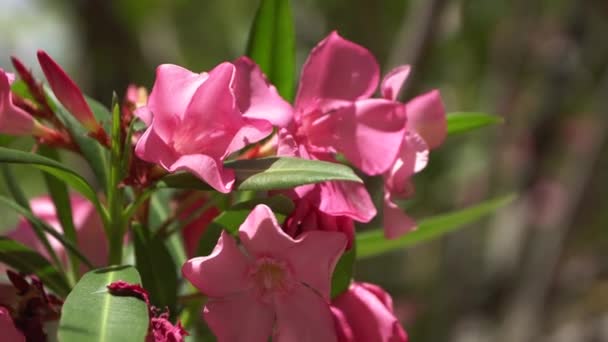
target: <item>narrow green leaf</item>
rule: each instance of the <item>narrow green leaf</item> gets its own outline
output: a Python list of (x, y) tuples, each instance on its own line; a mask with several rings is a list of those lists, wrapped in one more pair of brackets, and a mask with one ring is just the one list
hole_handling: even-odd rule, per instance
[(34, 166), (45, 172), (50, 174), (63, 181), (72, 187), (95, 205), (99, 212), (103, 214), (105, 213), (100, 204), (95, 192), (85, 179), (73, 170), (60, 163), (48, 158), (31, 153), (0, 147), (0, 162), (18, 164), (26, 164)]
[(417, 230), (409, 233), (400, 238), (392, 240), (385, 239), (383, 229), (378, 229), (361, 233), (356, 235), (357, 253), (357, 259), (361, 259), (370, 257), (398, 249), (404, 248), (437, 238), (463, 227), (470, 223), (474, 222), (494, 212), (498, 209), (512, 202), (516, 198), (515, 194), (502, 197), (486, 201), (474, 206), (461, 210), (437, 216), (422, 220), (419, 224)]
[(147, 227), (136, 225), (134, 229), (133, 239), (135, 251), (135, 258), (137, 267), (141, 274), (143, 285), (149, 293), (152, 304), (160, 308), (168, 307), (171, 313), (176, 313), (175, 307), (177, 300), (178, 282), (176, 265), (163, 239), (156, 237), (152, 237)]
[(125, 281), (129, 283), (141, 283), (140, 277), (136, 269), (131, 266), (115, 266), (91, 271), (83, 276), (68, 296), (63, 306), (59, 324), (58, 337), (61, 342), (89, 342), (144, 341), (147, 334), (149, 321), (148, 308), (143, 300), (130, 296), (119, 296), (110, 294), (107, 289), (107, 285), (119, 280)]
[(331, 298), (334, 298), (348, 290), (352, 280), (353, 276), (354, 268), (356, 257), (356, 244), (353, 244), (352, 248), (344, 253), (339, 260), (336, 266), (332, 276)]
[[(60, 233), (43, 221), (34, 215), (29, 209), (22, 206), (7, 197), (0, 195), (0, 203), (9, 207), (24, 217), (37, 229), (39, 229), (50, 235), (60, 242), (62, 245), (68, 252), (76, 257), (87, 266), (91, 268), (93, 267), (89, 260), (87, 259), (73, 243), (69, 241)], [(61, 265), (57, 259), (56, 263)]]
[(279, 92), (285, 99), (289, 100), (293, 99), (295, 76), (295, 31), (291, 6), (289, 0), (261, 0), (260, 4), (251, 28), (247, 50), (247, 55), (253, 59), (261, 68), (268, 78), (277, 88)]
[[(225, 163), (225, 167), (235, 171), (238, 190), (248, 190), (261, 191), (292, 188), (296, 186), (335, 180), (345, 181), (362, 182), (360, 178), (349, 167), (340, 164), (322, 161), (288, 157), (272, 157), (268, 158), (245, 160), (238, 160)], [(157, 184), (161, 187), (207, 190), (211, 189), (208, 185), (189, 173), (179, 173), (166, 176)]]
[(20, 243), (5, 237), (0, 237), (0, 262), (1, 262), (21, 272), (28, 274), (34, 274), (38, 276), (46, 286), (59, 296), (64, 297), (69, 293), (70, 287), (64, 275), (57, 270), (48, 260), (26, 246)]
[[(68, 188), (64, 182), (46, 173), (43, 173), (44, 178), (51, 198), (56, 209), (57, 216), (63, 229), (63, 233), (66, 239), (76, 246), (78, 246), (78, 241), (75, 227), (73, 222), (72, 213), (72, 208)], [(42, 155), (54, 160), (59, 161), (59, 156), (57, 150), (45, 146), (41, 146), (39, 152)], [(79, 273), (79, 264), (78, 260), (74, 255), (70, 254), (70, 262), (73, 274), (74, 274), (74, 280), (78, 278)]]
[(504, 121), (502, 117), (495, 115), (472, 112), (455, 112), (447, 114), (447, 131), (448, 135), (452, 135), (466, 132), (490, 125), (502, 124)]

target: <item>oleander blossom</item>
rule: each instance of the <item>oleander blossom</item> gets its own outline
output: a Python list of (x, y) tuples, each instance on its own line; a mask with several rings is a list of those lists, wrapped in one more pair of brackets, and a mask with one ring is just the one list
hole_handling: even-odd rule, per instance
[[(99, 215), (92, 204), (86, 199), (77, 194), (70, 194), (70, 201), (72, 209), (74, 227), (76, 230), (79, 250), (89, 259), (94, 266), (102, 266), (107, 262), (108, 252), (108, 247), (100, 216)], [(38, 238), (30, 224), (22, 217), (15, 228), (6, 234), (10, 238), (23, 244), (33, 249), (48, 259), (51, 259), (46, 249), (43, 244)], [(31, 199), (30, 204), (33, 214), (61, 233), (62, 229), (53, 201), (49, 196), (42, 196)], [(61, 243), (49, 234), (46, 235), (51, 246), (63, 264), (67, 266), (68, 262), (67, 252)], [(81, 271), (83, 272), (87, 270), (86, 266), (81, 264)]]
[(270, 85), (258, 67), (249, 58), (243, 57), (232, 63), (224, 62), (209, 72), (195, 73), (178, 66), (166, 64), (157, 68), (156, 80), (146, 106), (138, 109), (135, 113), (149, 126), (137, 143), (135, 151), (141, 159), (158, 164), (170, 172), (182, 170), (190, 172), (210, 185), (219, 192), (226, 193), (232, 190), (235, 179), (234, 171), (223, 167), (223, 161), (232, 153), (241, 149), (249, 144), (260, 141), (272, 133), (273, 126), (285, 126), (291, 119), (291, 107), (278, 94), (274, 86)]
[[(405, 131), (406, 114), (404, 105), (390, 99), (378, 98), (374, 99), (370, 98), (378, 86), (379, 78), (379, 67), (373, 55), (366, 49), (339, 36), (337, 32), (333, 32), (314, 48), (303, 67), (300, 83), (295, 102), (293, 124), (279, 132), (278, 147), (278, 154), (282, 155), (336, 162), (335, 155), (340, 153), (355, 166), (370, 175), (377, 175), (386, 172), (396, 157)], [(320, 210), (330, 215), (337, 216), (345, 215), (359, 221), (367, 222), (376, 215), (376, 211), (367, 192), (362, 184), (343, 182), (327, 182), (319, 185), (299, 187), (295, 189), (296, 196), (314, 202)]]
[(337, 337), (329, 305), (330, 281), (334, 267), (346, 244), (344, 234), (336, 232), (312, 231), (301, 234), (299, 238), (294, 239), (281, 230), (274, 215), (266, 205), (257, 205), (239, 228), (240, 248), (234, 238), (224, 231), (210, 256), (192, 258), (183, 265), (182, 274), (209, 299), (202, 314), (219, 341), (267, 341), (271, 334), (276, 341), (335, 341)]
[(35, 121), (32, 116), (14, 104), (12, 98), (11, 85), (15, 78), (14, 75), (6, 72), (0, 68), (0, 134), (21, 135), (32, 134), (35, 127)]
[(340, 338), (340, 342), (408, 342), (408, 336), (398, 320), (394, 315), (393, 309), (392, 298), (383, 289), (376, 285), (368, 283), (363, 283), (353, 282), (347, 291), (332, 300), (332, 312), (334, 316), (337, 331)]

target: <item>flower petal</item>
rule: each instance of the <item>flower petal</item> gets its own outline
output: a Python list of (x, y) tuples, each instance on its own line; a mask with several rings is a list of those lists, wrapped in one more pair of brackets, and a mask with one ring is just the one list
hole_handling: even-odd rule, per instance
[(399, 94), (401, 87), (408, 77), (410, 73), (410, 65), (403, 65), (393, 69), (388, 73), (386, 74), (381, 83), (381, 93), (383, 98), (391, 100), (396, 100)]
[(168, 64), (164, 64), (157, 67), (156, 72), (156, 79), (151, 93), (148, 100), (147, 108), (152, 112), (154, 116), (176, 116), (182, 118), (194, 94), (200, 86), (208, 77), (207, 73), (198, 74), (176, 65)]
[(365, 173), (371, 175), (383, 174), (393, 163), (399, 150), (399, 146), (405, 132), (405, 122), (406, 118), (405, 107), (398, 102), (381, 99), (370, 99), (358, 101), (349, 106), (339, 108), (335, 112), (326, 115), (311, 123), (306, 132), (310, 142), (316, 146), (332, 148), (341, 153), (351, 162)]
[(227, 233), (223, 231), (213, 251), (209, 256), (193, 258), (187, 261), (182, 268), (182, 274), (197, 288), (204, 294), (210, 297), (221, 297), (233, 295), (246, 290), (248, 286), (247, 269), (248, 271), (248, 261), (244, 254), (239, 250), (234, 239)]
[(23, 334), (16, 328), (8, 310), (0, 305), (0, 330), (2, 333), (2, 339), (6, 341), (19, 342), (25, 342), (26, 340)]
[(292, 109), (290, 104), (281, 98), (276, 89), (273, 85), (269, 83), (257, 64), (247, 57), (239, 57), (234, 63), (236, 70), (236, 75), (234, 87), (238, 107), (245, 117), (252, 118), (263, 119), (278, 127), (285, 127), (292, 121)]
[(290, 294), (279, 298), (276, 302), (276, 331), (275, 340), (278, 342), (290, 342), (294, 341), (311, 342), (324, 342), (337, 341), (337, 337), (332, 314), (328, 303), (320, 296), (309, 288), (303, 285), (298, 285)]
[(259, 141), (265, 138), (273, 132), (273, 127), (271, 123), (263, 119), (246, 118), (242, 127), (236, 133), (226, 151), (225, 156), (239, 150), (248, 145)]
[[(258, 301), (254, 296), (249, 293), (243, 293), (223, 298), (211, 298), (207, 303), (204, 309), (203, 314), (205, 320), (219, 341), (242, 342), (267, 342), (272, 332), (272, 328), (274, 320), (274, 310)], [(226, 265), (227, 270), (232, 265)]]
[(429, 151), (428, 146), (424, 139), (414, 132), (407, 132), (400, 147), (399, 154), (392, 167), (385, 176), (385, 187), (392, 196), (403, 198), (407, 197), (411, 188), (410, 183), (410, 179), (414, 174), (419, 172), (425, 168), (428, 162)]
[(441, 145), (447, 134), (446, 111), (438, 90), (434, 90), (419, 96), (411, 100), (406, 104), (408, 122), (407, 124), (408, 130), (416, 132), (424, 138), (430, 149), (434, 149)]
[(264, 205), (257, 205), (251, 212), (240, 227), (239, 230), (240, 241), (247, 251), (253, 256), (272, 256), (281, 259), (286, 251), (296, 245), (296, 241), (284, 232), (280, 227), (274, 214), (268, 206)]
[(177, 158), (175, 151), (167, 145), (167, 144), (159, 134), (157, 122), (158, 118), (155, 118), (152, 124), (139, 139), (135, 147), (135, 152), (139, 158), (146, 161), (159, 164), (165, 168), (169, 168), (174, 163)]
[(347, 216), (360, 222), (369, 222), (376, 214), (376, 210), (372, 202), (369, 194), (362, 184), (351, 182), (334, 181), (332, 182), (326, 182), (318, 184), (315, 189), (307, 194), (314, 204), (316, 202), (319, 209), (327, 214), (335, 216)]
[(294, 247), (287, 251), (286, 258), (293, 269), (295, 277), (300, 281), (316, 291), (324, 298), (329, 301), (332, 274), (336, 265), (346, 246), (346, 235), (339, 232), (317, 231), (308, 231), (299, 236)]
[(322, 100), (348, 100), (353, 101), (371, 96), (377, 87), (379, 76), (379, 69), (376, 59), (366, 48), (344, 39), (335, 30), (314, 48), (303, 66), (299, 89), (296, 99), (296, 109), (305, 110)]
[(8, 74), (1, 69), (0, 70), (0, 133), (15, 135), (31, 134), (34, 127), (34, 119), (28, 113), (17, 107), (13, 104), (11, 96), (11, 87), (10, 85), (11, 81)]
[(391, 198), (385, 194), (385, 197), (383, 209), (383, 218), (384, 234), (387, 239), (396, 239), (409, 232), (416, 229), (417, 225), (415, 221), (403, 212), (403, 211), (397, 204), (393, 202)]
[(192, 154), (179, 157), (168, 169), (168, 171), (173, 172), (180, 170), (186, 170), (192, 173), (199, 178), (207, 183), (219, 192), (226, 193), (230, 192), (234, 186), (235, 178), (234, 170), (224, 168), (223, 163), (219, 160), (203, 154)]

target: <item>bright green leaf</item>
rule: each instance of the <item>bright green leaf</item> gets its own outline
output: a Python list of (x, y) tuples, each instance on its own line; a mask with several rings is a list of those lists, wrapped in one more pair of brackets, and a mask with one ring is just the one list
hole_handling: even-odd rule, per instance
[(132, 296), (118, 296), (110, 294), (107, 289), (107, 285), (119, 280), (125, 281), (129, 283), (141, 283), (140, 277), (136, 269), (131, 266), (115, 266), (91, 271), (83, 276), (68, 296), (63, 306), (59, 326), (58, 337), (61, 342), (87, 342), (144, 341), (147, 334), (149, 320), (147, 304), (142, 300)]
[(515, 194), (506, 196), (486, 201), (474, 206), (458, 211), (437, 216), (422, 220), (415, 231), (408, 233), (401, 238), (390, 240), (385, 239), (383, 230), (378, 229), (357, 234), (356, 238), (357, 250), (357, 259), (367, 258), (391, 251), (407, 247), (437, 238), (463, 227), (470, 223), (474, 222), (494, 212), (498, 209), (508, 204), (515, 199)]
[(64, 275), (51, 265), (49, 261), (36, 252), (32, 250), (28, 247), (10, 239), (5, 237), (0, 237), (0, 261), (18, 271), (28, 274), (34, 274), (38, 276), (48, 288), (58, 295), (62, 297), (66, 296), (70, 292), (70, 287)]
[(253, 59), (261, 68), (268, 78), (277, 88), (279, 92), (285, 99), (289, 100), (293, 98), (295, 78), (295, 31), (291, 6), (289, 0), (261, 0), (260, 4), (251, 28), (247, 50), (247, 55)]
[(500, 124), (504, 122), (503, 118), (499, 116), (482, 113), (470, 112), (455, 112), (447, 114), (447, 131), (448, 135), (452, 135), (462, 133), (484, 127), (486, 126)]
[(353, 244), (352, 248), (344, 253), (339, 260), (332, 275), (331, 299), (345, 292), (349, 287), (353, 276), (355, 260), (356, 260), (356, 246), (357, 245)]

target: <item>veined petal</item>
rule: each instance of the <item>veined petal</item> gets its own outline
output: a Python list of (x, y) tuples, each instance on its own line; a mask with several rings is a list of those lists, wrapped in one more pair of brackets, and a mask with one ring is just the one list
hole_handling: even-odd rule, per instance
[[(245, 292), (238, 294), (221, 298), (211, 298), (207, 303), (204, 309), (203, 314), (205, 320), (219, 341), (238, 342), (267, 342), (272, 332), (272, 328), (274, 320), (274, 310), (270, 307), (258, 301), (251, 293)], [(224, 269), (229, 269), (233, 265), (226, 265)], [(223, 272), (223, 269), (218, 271)]]
[(204, 294), (210, 297), (222, 297), (235, 295), (247, 290), (249, 284), (247, 276), (248, 261), (245, 255), (239, 250), (234, 239), (227, 233), (224, 230), (210, 256), (198, 257), (189, 260), (182, 266), (182, 274), (197, 288)]
[(406, 104), (408, 121), (407, 124), (408, 130), (416, 132), (424, 138), (430, 149), (434, 149), (441, 145), (445, 138), (447, 133), (446, 111), (438, 90), (434, 90), (416, 97)]
[(314, 105), (321, 100), (329, 99), (353, 101), (371, 96), (376, 89), (379, 79), (379, 67), (375, 58), (366, 48), (344, 39), (334, 31), (313, 49), (303, 67), (296, 102), (296, 108), (302, 110)]
[(207, 183), (219, 192), (226, 193), (230, 192), (234, 186), (235, 178), (234, 170), (224, 168), (222, 161), (203, 154), (191, 154), (179, 157), (168, 169), (168, 171), (173, 172), (181, 170), (186, 170), (192, 173), (199, 178)]
[(349, 106), (342, 106), (331, 113), (323, 116), (311, 123), (306, 130), (308, 138), (313, 145), (332, 148), (338, 152), (343, 153), (346, 158), (365, 173), (371, 175), (383, 174), (393, 163), (399, 150), (399, 146), (405, 132), (405, 125), (406, 119), (405, 106), (398, 102), (381, 99), (369, 99), (354, 102)]
[(386, 74), (381, 83), (381, 93), (383, 98), (391, 100), (396, 100), (402, 87), (402, 86), (408, 77), (410, 72), (410, 65), (403, 65), (393, 69), (388, 73)]
[(292, 121), (292, 108), (290, 104), (281, 98), (276, 89), (267, 79), (258, 66), (250, 58), (242, 56), (233, 62), (236, 68), (236, 76), (234, 86), (237, 104), (244, 117), (250, 118), (263, 119), (278, 127), (285, 127)]
[(156, 124), (157, 119), (154, 119), (152, 124), (139, 139), (135, 147), (135, 152), (139, 158), (146, 161), (159, 164), (167, 169), (174, 163), (177, 158), (175, 151), (159, 136)]
[(290, 342), (294, 341), (309, 342), (317, 342), (321, 341), (326, 342), (337, 341), (337, 337), (333, 319), (329, 305), (321, 296), (309, 288), (303, 285), (298, 285), (290, 294), (277, 299), (276, 304), (276, 315), (277, 319), (275, 340), (278, 342)]
[(334, 181), (321, 183), (315, 186), (315, 190), (309, 192), (306, 196), (311, 199), (313, 203), (317, 203), (319, 209), (327, 214), (335, 216), (347, 216), (359, 222), (369, 222), (377, 213), (369, 194), (362, 184), (351, 182)]
[(176, 116), (182, 118), (194, 94), (200, 86), (207, 79), (208, 74), (204, 72), (200, 74), (192, 72), (179, 66), (170, 64), (164, 64), (157, 67), (156, 72), (156, 79), (151, 93), (149, 97), (147, 106), (154, 116)]
[(259, 141), (265, 138), (271, 134), (273, 130), (273, 125), (268, 121), (263, 119), (249, 118), (244, 119), (244, 125), (237, 131), (225, 153), (224, 157), (234, 152), (239, 150), (248, 145)]

